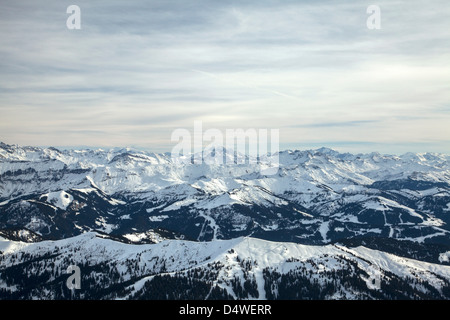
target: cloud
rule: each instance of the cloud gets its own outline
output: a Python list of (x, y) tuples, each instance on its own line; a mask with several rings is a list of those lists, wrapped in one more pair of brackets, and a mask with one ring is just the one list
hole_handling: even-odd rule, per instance
[(380, 122), (376, 120), (355, 120), (357, 121), (352, 121), (332, 122), (326, 122), (312, 123), (300, 125), (298, 125), (290, 126), (295, 128), (298, 127), (327, 127), (325, 128), (332, 127), (346, 127), (363, 126), (372, 124), (378, 122)]
[[(6, 2), (0, 13), (0, 70), (0, 137), (7, 142), (40, 145), (58, 144), (64, 138), (64, 145), (142, 145), (152, 149), (171, 150), (170, 135), (173, 128), (192, 128), (194, 120), (202, 120), (204, 125), (220, 129), (247, 127), (280, 129), (281, 144), (293, 146), (308, 143), (338, 144), (343, 141), (377, 146), (394, 152), (398, 143), (420, 152), (426, 141), (435, 141), (431, 145), (435, 151), (447, 151), (450, 87), (448, 8), (445, 1), (433, 0), (425, 5), (419, 1), (380, 1), (382, 30), (368, 30), (366, 24), (368, 3), (350, 3), (346, 1), (188, 1), (77, 1), (81, 11), (81, 30), (67, 30), (66, 25), (68, 1), (34, 1)], [(68, 126), (76, 131), (63, 131)]]

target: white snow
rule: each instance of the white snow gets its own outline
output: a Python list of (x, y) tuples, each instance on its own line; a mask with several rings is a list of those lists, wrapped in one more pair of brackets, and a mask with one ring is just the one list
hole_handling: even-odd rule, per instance
[(188, 206), (198, 201), (195, 199), (184, 199), (186, 200), (181, 200), (174, 203), (168, 206), (162, 210), (160, 211), (163, 212), (177, 210), (184, 206)]
[[(93, 233), (86, 233), (79, 236), (59, 241), (46, 241), (28, 244), (0, 239), (0, 250), (4, 252), (3, 261), (4, 266), (13, 263), (8, 254), (20, 252), (26, 252), (34, 254), (40, 254), (57, 251), (62, 254), (56, 256), (54, 262), (56, 266), (61, 265), (66, 255), (70, 254), (75, 264), (85, 262), (95, 263), (113, 261), (120, 272), (126, 273), (126, 259), (135, 258), (139, 255), (138, 264), (138, 269), (145, 273), (153, 270), (155, 257), (165, 261), (166, 274), (173, 274), (177, 271), (187, 272), (190, 268), (198, 268), (215, 261), (221, 262), (224, 266), (220, 271), (217, 281), (222, 280), (220, 285), (226, 288), (225, 282), (237, 276), (243, 282), (241, 266), (236, 259), (251, 261), (252, 266), (249, 272), (250, 276), (254, 275), (260, 295), (258, 299), (265, 299), (262, 269), (269, 267), (283, 273), (287, 272), (298, 265), (298, 261), (306, 263), (312, 271), (311, 277), (316, 277), (325, 270), (336, 270), (342, 267), (338, 259), (341, 255), (355, 262), (369, 273), (369, 277), (364, 279), (370, 288), (372, 279), (387, 271), (391, 272), (402, 277), (418, 277), (439, 289), (443, 282), (439, 277), (450, 279), (450, 266), (434, 264), (401, 257), (359, 246), (351, 249), (336, 245), (310, 246), (291, 243), (283, 243), (261, 240), (247, 237), (228, 240), (218, 240), (207, 242), (193, 242), (182, 240), (165, 240), (156, 244), (132, 245), (122, 243), (100, 237)], [(146, 277), (129, 286), (134, 286), (133, 293), (151, 278)], [(138, 240), (149, 235), (137, 234), (130, 234), (126, 236), (131, 240)], [(307, 264), (309, 259), (316, 261), (317, 267)], [(448, 259), (450, 252), (441, 255), (442, 260)], [(295, 262), (286, 262), (292, 258)]]
[(107, 223), (104, 217), (100, 217), (95, 220), (95, 224), (98, 226), (98, 230), (106, 233), (110, 233), (119, 226), (116, 225)]
[(319, 228), (319, 231), (323, 239), (323, 242), (328, 242), (327, 234), (329, 230), (329, 227), (330, 221), (326, 221), (321, 224)]
[(421, 243), (422, 243), (427, 239), (433, 238), (439, 236), (445, 236), (449, 234), (450, 232), (445, 230), (434, 227), (435, 230), (437, 230), (437, 232), (423, 236), (412, 238), (408, 237), (403, 239), (407, 240), (414, 241)]
[(158, 216), (150, 216), (149, 219), (150, 221), (155, 222), (159, 222), (164, 220), (170, 217), (167, 215), (160, 215)]
[[(198, 166), (183, 162), (164, 154), (155, 154), (132, 149), (90, 150), (65, 150), (58, 152), (51, 149), (28, 148), (17, 146), (12, 146), (13, 153), (0, 151), (6, 160), (0, 167), (0, 173), (20, 171), (24, 172), (31, 166), (44, 178), (52, 171), (65, 168), (72, 169), (91, 169), (88, 173), (72, 174), (56, 182), (50, 179), (42, 184), (34, 179), (34, 174), (20, 176), (28, 182), (18, 185), (11, 181), (4, 186), (3, 196), (7, 197), (16, 192), (18, 188), (24, 192), (39, 191), (43, 188), (64, 190), (76, 186), (80, 190), (97, 188), (109, 194), (113, 194), (124, 189), (145, 191), (152, 190), (161, 190), (179, 184), (187, 184), (204, 192), (209, 195), (220, 195), (229, 192), (236, 192), (237, 197), (245, 203), (246, 194), (253, 196), (258, 192), (256, 188), (261, 187), (271, 191), (274, 195), (292, 192), (306, 198), (320, 190), (319, 185), (326, 185), (330, 189), (350, 195), (369, 191), (366, 186), (377, 180), (387, 180), (405, 178), (413, 175), (417, 178), (430, 181), (447, 181), (450, 173), (449, 156), (438, 154), (407, 154), (400, 156), (375, 154), (360, 154), (356, 155), (325, 152), (318, 150), (296, 151), (283, 151), (279, 153), (280, 161), (280, 169), (278, 174), (269, 176), (260, 175), (260, 167), (254, 164), (231, 165), (205, 164)], [(440, 192), (439, 188), (421, 191), (421, 195), (434, 194)], [(261, 201), (283, 201), (272, 197), (259, 195)], [(122, 159), (117, 161), (111, 161), (117, 157)]]
[(448, 192), (444, 189), (433, 187), (435, 188), (432, 188), (425, 190), (418, 191), (421, 196), (430, 196), (440, 194), (442, 192), (446, 192), (444, 193)]
[(2, 237), (0, 237), (0, 251), (4, 252), (3, 253), (3, 254), (14, 253), (21, 250), (29, 245), (28, 243), (21, 242), (15, 241), (11, 241)]
[(233, 199), (228, 193), (225, 194), (217, 195), (210, 198), (198, 201), (195, 205), (196, 208), (200, 209), (211, 210), (211, 209), (220, 207), (225, 206), (229, 206), (236, 203), (242, 203), (241, 201)]
[(397, 208), (405, 210), (409, 215), (419, 218), (423, 221), (423, 217), (412, 209), (406, 206), (400, 204), (392, 200), (379, 196), (364, 202), (363, 201), (363, 205), (366, 209), (370, 209), (384, 212), (387, 211), (391, 211), (393, 207), (394, 208)]
[(161, 208), (165, 206), (165, 204), (161, 204), (163, 205), (155, 206), (157, 207), (147, 208), (146, 211), (148, 213), (154, 212), (153, 211)]
[(109, 203), (113, 205), (124, 205), (127, 203), (121, 200), (116, 199), (112, 199), (108, 201), (110, 202)]
[(295, 208), (293, 208), (294, 210), (295, 211), (299, 213), (305, 217), (309, 218), (313, 218), (313, 216), (309, 214), (299, 210)]
[(422, 223), (423, 225), (430, 226), (437, 226), (437, 227), (445, 225), (445, 224), (442, 220), (435, 217), (428, 217), (428, 219)]
[(44, 194), (39, 198), (42, 199), (43, 197), (47, 197), (46, 202), (47, 202), (63, 210), (66, 210), (68, 206), (72, 203), (73, 199), (73, 196), (68, 193), (64, 191), (55, 191), (57, 192), (52, 192), (45, 194)]
[[(272, 221), (271, 224), (265, 225), (261, 225), (261, 228), (266, 231), (277, 230), (279, 228), (279, 224), (274, 221)], [(242, 226), (243, 228), (241, 229), (244, 229), (244, 226)]]
[(158, 243), (165, 240), (165, 239), (158, 234), (154, 232), (149, 231), (149, 232), (138, 233), (126, 234), (123, 236), (133, 242), (137, 242), (148, 239), (155, 243)]
[(448, 252), (441, 253), (439, 256), (439, 261), (442, 262), (450, 262), (450, 251), (446, 251)]
[[(376, 181), (403, 179), (413, 179), (434, 182), (450, 182), (450, 155), (430, 153), (408, 153), (400, 156), (375, 153), (365, 154), (343, 154), (329, 149), (284, 151), (279, 152), (280, 167), (276, 174), (265, 176), (260, 171), (260, 166), (251, 163), (236, 165), (203, 164), (195, 165), (172, 158), (167, 154), (158, 154), (126, 148), (106, 150), (67, 150), (57, 151), (53, 149), (9, 146), (7, 150), (0, 146), (0, 153), (3, 157), (0, 167), (0, 175), (8, 172), (16, 174), (18, 178), (2, 181), (2, 199), (10, 199), (2, 202), (0, 206), (8, 205), (19, 195), (41, 194), (45, 189), (48, 205), (65, 210), (69, 207), (73, 200), (70, 189), (86, 193), (95, 192), (104, 197), (113, 205), (119, 205), (125, 202), (109, 197), (119, 192), (128, 192), (139, 198), (139, 201), (157, 203), (156, 207), (146, 209), (149, 214), (159, 209), (167, 211), (185, 208), (201, 211), (203, 216), (208, 217), (211, 226), (217, 226), (211, 213), (216, 209), (234, 205), (284, 206), (293, 202), (306, 208), (305, 212), (295, 209), (301, 224), (316, 223), (309, 210), (324, 216), (332, 213), (337, 221), (359, 223), (357, 215), (339, 215), (340, 208), (351, 202), (360, 202), (364, 209), (372, 209), (387, 215), (393, 209), (401, 209), (402, 215), (407, 214), (422, 219), (419, 225), (436, 227), (444, 226), (444, 222), (434, 217), (433, 212), (425, 212), (419, 208), (415, 210), (380, 196), (380, 190), (368, 186)], [(391, 191), (412, 199), (428, 196), (441, 197), (450, 195), (446, 189), (434, 187), (423, 191), (399, 190)], [(54, 173), (59, 170), (69, 171), (62, 179), (54, 180)], [(327, 239), (327, 226), (323, 225), (320, 230), (323, 240)], [(232, 228), (241, 229), (245, 224), (239, 221)], [(443, 208), (450, 212), (450, 202)], [(115, 226), (103, 226), (109, 230)], [(272, 228), (269, 222), (266, 228)]]

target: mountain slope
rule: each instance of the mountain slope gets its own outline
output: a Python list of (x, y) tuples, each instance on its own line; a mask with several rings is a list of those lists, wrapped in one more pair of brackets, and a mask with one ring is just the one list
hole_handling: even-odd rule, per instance
[[(166, 240), (156, 244), (135, 245), (118, 242), (95, 233), (86, 233), (69, 239), (28, 243), (0, 239), (0, 291), (3, 299), (65, 299), (69, 298), (90, 299), (363, 299), (450, 299), (450, 266), (439, 265), (401, 257), (360, 246), (351, 249), (340, 245), (310, 246), (291, 243), (279, 243), (244, 237), (228, 240), (218, 240), (207, 242), (196, 242), (181, 240)], [(70, 275), (66, 269), (71, 265), (80, 266), (81, 289), (72, 291), (67, 289), (66, 282)]]

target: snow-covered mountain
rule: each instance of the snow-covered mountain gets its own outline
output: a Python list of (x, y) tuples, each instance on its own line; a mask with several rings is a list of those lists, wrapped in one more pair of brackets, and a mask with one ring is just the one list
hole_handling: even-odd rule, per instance
[[(416, 299), (450, 299), (450, 267), (397, 256), (361, 246), (350, 248), (340, 245), (310, 246), (291, 243), (280, 243), (245, 237), (228, 240), (215, 240), (207, 242), (196, 242), (181, 240), (167, 240), (154, 244), (137, 245), (121, 243), (95, 233), (86, 233), (69, 239), (31, 243), (13, 241), (0, 238), (0, 296), (7, 299), (215, 299)], [(67, 269), (71, 265), (80, 267), (80, 290), (69, 290), (65, 283), (71, 274)]]
[[(0, 299), (67, 299), (71, 298), (92, 299), (347, 299), (450, 299), (450, 156), (431, 153), (395, 155), (341, 153), (327, 148), (303, 151), (282, 151), (277, 155), (280, 163), (276, 174), (265, 175), (259, 164), (206, 161), (200, 164), (189, 163), (185, 158), (171, 158), (169, 154), (155, 154), (132, 149), (90, 150), (60, 150), (53, 148), (21, 147), (0, 143)], [(73, 293), (65, 285), (68, 265), (78, 265), (82, 271), (82, 289)], [(225, 149), (209, 151), (228, 156)]]
[(284, 151), (279, 153), (280, 166), (277, 174), (264, 176), (257, 164), (193, 164), (173, 159), (167, 154), (156, 154), (130, 149), (94, 150), (73, 150), (61, 151), (54, 148), (24, 147), (0, 144), (0, 228), (26, 228), (43, 236), (59, 239), (95, 230), (116, 235), (138, 234), (157, 229), (164, 229), (193, 240), (229, 239), (244, 236), (309, 244), (319, 244), (357, 237), (373, 237), (407, 239), (422, 242), (450, 244), (450, 168), (448, 155), (426, 153), (422, 154), (384, 155), (377, 153), (352, 155), (325, 148), (305, 151)]

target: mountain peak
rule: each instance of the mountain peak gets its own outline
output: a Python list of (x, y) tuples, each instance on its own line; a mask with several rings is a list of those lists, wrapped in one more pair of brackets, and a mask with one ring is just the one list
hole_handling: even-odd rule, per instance
[(340, 154), (339, 152), (333, 149), (326, 147), (322, 147), (320, 148), (315, 150), (315, 152), (321, 153), (323, 154), (330, 155), (334, 156)]

